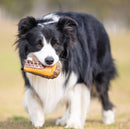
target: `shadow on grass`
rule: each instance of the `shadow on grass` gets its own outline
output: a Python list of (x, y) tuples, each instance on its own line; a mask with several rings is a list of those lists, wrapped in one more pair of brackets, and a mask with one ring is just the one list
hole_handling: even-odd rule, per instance
[[(24, 117), (20, 116), (14, 116), (5, 121), (0, 121), (0, 129), (34, 129), (34, 127), (31, 122), (31, 121)], [(55, 121), (57, 120), (53, 119), (48, 119), (50, 120), (46, 120), (44, 126), (41, 128), (39, 129), (45, 129), (49, 127), (50, 128), (62, 129), (60, 128), (63, 128), (59, 126), (55, 126)]]
[[(30, 121), (30, 120), (27, 119), (27, 118), (20, 116), (16, 116), (12, 117), (5, 121), (0, 122), (0, 129), (34, 129), (34, 127)], [(50, 120), (46, 120), (44, 126), (41, 128), (39, 129), (64, 129), (64, 128), (60, 126), (56, 126), (55, 123), (56, 120), (54, 119), (48, 119)], [(103, 126), (102, 122), (99, 120), (87, 120), (85, 126), (86, 127), (91, 127), (91, 126), (95, 127), (95, 125), (100, 126), (98, 127)]]
[(33, 127), (29, 121), (25, 121), (17, 120), (19, 121), (12, 120), (8, 120), (6, 121), (0, 122), (0, 129), (32, 129)]
[(86, 123), (98, 123), (102, 124), (102, 121), (100, 120), (86, 120)]

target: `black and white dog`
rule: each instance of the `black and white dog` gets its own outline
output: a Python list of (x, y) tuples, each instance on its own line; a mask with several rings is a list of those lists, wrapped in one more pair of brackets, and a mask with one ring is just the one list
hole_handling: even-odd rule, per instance
[(28, 73), (22, 72), (25, 81), (26, 89), (24, 104), (27, 111), (28, 112), (32, 122), (35, 127), (41, 127), (44, 123), (45, 115), (55, 109), (58, 103), (62, 100), (66, 101), (67, 107), (65, 115), (56, 121), (56, 125), (66, 125), (67, 128), (83, 128), (85, 122), (86, 116), (90, 101), (90, 95), (92, 87), (96, 87), (95, 88), (101, 100), (102, 108), (102, 119), (105, 124), (110, 124), (114, 122), (114, 113), (113, 104), (110, 102), (108, 93), (110, 81), (116, 76), (116, 71), (114, 63), (112, 58), (108, 35), (107, 34), (103, 26), (97, 19), (90, 15), (82, 13), (68, 12), (57, 12), (48, 14), (40, 18), (28, 17), (21, 19), (18, 25), (18, 40), (16, 41), (19, 52), (22, 68), (23, 68), (25, 59), (37, 60), (41, 62), (44, 66), (52, 66), (59, 61), (62, 66), (62, 70), (60, 74), (57, 78), (53, 79), (46, 79), (39, 76)]

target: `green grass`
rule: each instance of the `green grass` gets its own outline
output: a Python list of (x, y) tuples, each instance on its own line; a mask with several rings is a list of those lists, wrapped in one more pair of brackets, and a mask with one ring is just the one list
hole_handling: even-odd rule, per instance
[(26, 123), (27, 119), (28, 118), (21, 116), (14, 116), (10, 118), (10, 120), (17, 121), (23, 121), (24, 122), (25, 121)]
[[(14, 41), (15, 43), (16, 37), (17, 27), (15, 22), (11, 22), (5, 21), (0, 23), (0, 61), (1, 59), (0, 66), (0, 121), (0, 129), (32, 129), (33, 127), (28, 117), (28, 115), (25, 111), (23, 107), (24, 91), (25, 90), (23, 80), (21, 74), (20, 67), (20, 63), (18, 58), (18, 54), (13, 45)], [(101, 119), (101, 106), (98, 100), (92, 100), (91, 103), (88, 114), (87, 120), (85, 126), (85, 128), (90, 129), (130, 129), (130, 99), (129, 101), (130, 95), (130, 35), (130, 31), (126, 32), (128, 33), (120, 34), (109, 34), (110, 36), (111, 43), (112, 49), (112, 53), (114, 57), (116, 65), (118, 69), (119, 77), (111, 83), (111, 85), (110, 96), (113, 103), (115, 104), (116, 108), (116, 120), (115, 124), (110, 125), (106, 125), (102, 124)], [(55, 126), (55, 119), (62, 115), (64, 111), (64, 107), (62, 107), (58, 109), (53, 113), (49, 114), (46, 119), (46, 123), (42, 129), (64, 129), (60, 126)]]

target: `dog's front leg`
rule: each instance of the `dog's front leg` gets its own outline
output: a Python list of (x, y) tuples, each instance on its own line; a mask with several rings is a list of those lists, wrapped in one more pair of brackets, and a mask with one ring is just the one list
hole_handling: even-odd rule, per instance
[(66, 128), (82, 129), (84, 127), (85, 119), (86, 121), (86, 116), (90, 101), (90, 89), (88, 88), (87, 87), (85, 84), (79, 84), (75, 85), (73, 89), (70, 91), (69, 96), (69, 119), (68, 117)]
[(25, 95), (24, 105), (27, 111), (28, 112), (31, 119), (33, 125), (37, 128), (42, 127), (44, 123), (44, 114), (42, 105), (38, 97), (35, 92), (31, 89), (27, 89)]

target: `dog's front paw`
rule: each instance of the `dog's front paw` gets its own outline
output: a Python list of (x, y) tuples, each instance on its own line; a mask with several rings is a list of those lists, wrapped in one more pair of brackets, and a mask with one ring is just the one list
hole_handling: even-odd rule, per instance
[(45, 122), (44, 117), (43, 115), (38, 114), (32, 117), (31, 118), (32, 123), (34, 126), (34, 127), (38, 128), (43, 126), (44, 122)]
[(35, 126), (34, 127), (38, 128), (43, 126), (44, 122), (43, 120), (39, 121), (41, 120), (37, 121), (39, 120), (35, 121), (34, 121), (31, 123)]
[(70, 128), (79, 129), (83, 129), (83, 126), (80, 120), (73, 119), (69, 119), (67, 122), (67, 126), (66, 124), (65, 128)]

